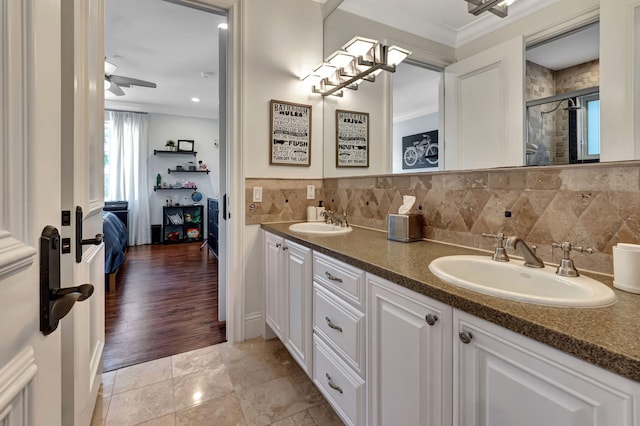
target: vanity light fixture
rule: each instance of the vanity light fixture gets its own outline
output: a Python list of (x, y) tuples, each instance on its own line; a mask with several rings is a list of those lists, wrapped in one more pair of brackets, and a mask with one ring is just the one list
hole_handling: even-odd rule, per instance
[(465, 0), (468, 4), (468, 12), (476, 16), (488, 11), (501, 18), (507, 17), (508, 11), (508, 6), (512, 4), (516, 0)]
[(363, 81), (374, 82), (376, 75), (383, 71), (395, 72), (396, 66), (413, 52), (396, 46), (388, 46), (371, 39), (357, 36), (326, 58), (324, 62), (301, 80), (312, 87), (312, 92), (326, 96), (330, 95), (343, 96), (343, 88), (357, 90), (359, 84)]

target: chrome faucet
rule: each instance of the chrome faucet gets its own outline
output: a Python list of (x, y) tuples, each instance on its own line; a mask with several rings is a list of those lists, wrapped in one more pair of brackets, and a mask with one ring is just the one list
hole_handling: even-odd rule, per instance
[(510, 249), (514, 249), (520, 252), (525, 261), (524, 265), (528, 267), (535, 268), (543, 268), (544, 264), (542, 260), (536, 256), (535, 251), (535, 246), (531, 248), (520, 238), (516, 236), (512, 236), (507, 238), (505, 244), (506, 248)]
[(325, 220), (326, 223), (330, 223), (339, 224), (340, 228), (348, 227), (349, 225), (347, 220), (347, 216), (346, 212), (343, 212), (341, 217), (332, 211), (330, 210), (324, 210), (323, 213)]
[(497, 242), (497, 246), (495, 248), (494, 253), (492, 256), (492, 260), (502, 262), (509, 262), (509, 258), (505, 249), (504, 246), (505, 235), (503, 233), (491, 234), (487, 233), (483, 233), (482, 236), (486, 237), (495, 238)]
[(563, 242), (561, 243), (552, 243), (552, 248), (561, 248), (563, 251), (563, 258), (556, 271), (556, 274), (567, 277), (577, 277), (580, 275), (577, 269), (575, 268), (573, 260), (570, 257), (570, 253), (572, 250), (577, 251), (581, 253), (586, 253), (591, 254), (595, 251), (591, 248), (587, 248), (575, 246), (568, 242)]

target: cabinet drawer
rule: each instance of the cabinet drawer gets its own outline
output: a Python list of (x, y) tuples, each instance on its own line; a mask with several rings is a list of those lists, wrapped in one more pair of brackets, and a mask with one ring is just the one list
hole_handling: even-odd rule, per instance
[(314, 270), (314, 281), (321, 283), (325, 285), (347, 301), (363, 311), (365, 304), (365, 272), (362, 270), (327, 256), (318, 253), (314, 253), (313, 272)]
[(364, 314), (338, 298), (318, 283), (314, 283), (313, 311), (314, 315), (314, 331), (322, 336), (337, 353), (362, 377), (365, 372), (365, 325)]
[(341, 360), (333, 354), (331, 350), (318, 336), (314, 336), (314, 382), (344, 422), (349, 425), (364, 425), (365, 419), (365, 382), (357, 375)]

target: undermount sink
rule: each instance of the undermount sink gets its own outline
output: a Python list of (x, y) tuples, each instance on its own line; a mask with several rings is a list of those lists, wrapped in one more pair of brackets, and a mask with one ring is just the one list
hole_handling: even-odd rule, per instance
[(468, 255), (439, 257), (430, 263), (429, 268), (434, 274), (443, 280), (461, 287), (497, 297), (542, 305), (578, 307), (598, 307), (612, 304), (618, 299), (610, 287), (596, 280), (582, 275), (578, 277), (565, 277), (557, 275), (555, 267), (534, 268), (526, 267), (518, 260), (512, 260), (508, 262), (496, 262), (489, 257)]
[(322, 235), (336, 235), (345, 234), (351, 232), (352, 228), (349, 226), (345, 227), (341, 227), (338, 225), (333, 224), (329, 224), (322, 222), (305, 222), (293, 224), (289, 227), (289, 231), (309, 234)]

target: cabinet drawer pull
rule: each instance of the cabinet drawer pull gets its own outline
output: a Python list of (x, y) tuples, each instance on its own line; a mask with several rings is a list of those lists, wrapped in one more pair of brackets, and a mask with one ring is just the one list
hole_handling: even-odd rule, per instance
[(333, 323), (329, 317), (325, 317), (326, 320), (329, 327), (340, 332), (343, 332), (343, 328)]
[(339, 282), (337, 283), (341, 283), (343, 282), (342, 278), (336, 277), (333, 276), (330, 272), (326, 271), (325, 270), (325, 274), (328, 279), (332, 281)]
[(288, 250), (290, 248), (287, 246), (283, 246), (282, 250), (283, 248), (283, 252), (284, 251)]
[(338, 386), (334, 384), (331, 378), (327, 372), (326, 374), (327, 382), (329, 386), (333, 389), (337, 391), (341, 394), (343, 393), (343, 390)]
[(431, 314), (427, 314), (425, 318), (426, 321), (428, 325), (433, 326), (438, 320), (438, 316), (436, 315)]
[(461, 341), (465, 344), (469, 344), (471, 341), (473, 336), (470, 332), (464, 331), (460, 331), (459, 333), (459, 337)]

